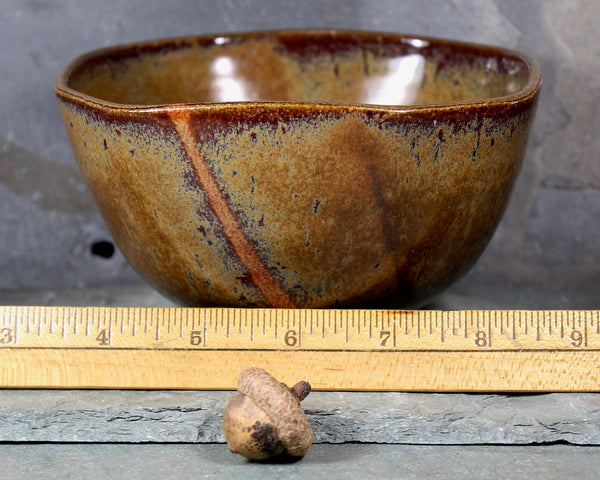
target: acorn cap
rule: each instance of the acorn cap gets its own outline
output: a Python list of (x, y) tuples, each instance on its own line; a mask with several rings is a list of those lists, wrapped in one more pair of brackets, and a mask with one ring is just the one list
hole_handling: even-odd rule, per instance
[(290, 456), (303, 456), (309, 448), (313, 440), (313, 433), (307, 418), (300, 405), (300, 400), (285, 384), (280, 382), (263, 369), (253, 367), (242, 371), (238, 379), (238, 392), (248, 396), (266, 413), (271, 420), (278, 437)]

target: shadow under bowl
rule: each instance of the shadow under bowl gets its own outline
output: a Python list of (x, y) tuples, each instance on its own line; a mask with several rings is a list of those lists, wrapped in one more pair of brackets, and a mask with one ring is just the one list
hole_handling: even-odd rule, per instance
[(506, 49), (388, 33), (340, 31), (274, 31), (167, 39), (108, 48), (79, 56), (62, 71), (55, 85), (59, 106), (77, 163), (117, 244), (132, 266), (159, 291), (188, 305), (320, 308), (384, 302), (396, 308), (421, 305), (465, 273), (483, 251), (501, 218), (522, 163), (541, 82), (539, 66), (529, 57)]

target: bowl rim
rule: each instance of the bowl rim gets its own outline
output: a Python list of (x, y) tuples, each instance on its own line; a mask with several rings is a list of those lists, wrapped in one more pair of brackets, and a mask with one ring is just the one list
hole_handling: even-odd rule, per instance
[[(58, 98), (77, 104), (107, 111), (115, 114), (124, 113), (149, 113), (166, 112), (172, 110), (213, 110), (248, 107), (265, 109), (291, 109), (303, 111), (315, 108), (324, 111), (350, 110), (355, 111), (415, 113), (456, 109), (502, 107), (507, 108), (534, 100), (542, 86), (542, 74), (540, 66), (537, 61), (525, 53), (509, 48), (479, 43), (395, 32), (382, 32), (374, 30), (320, 29), (286, 29), (284, 30), (263, 30), (243, 32), (208, 33), (207, 34), (169, 37), (119, 44), (91, 50), (74, 58), (59, 72), (55, 85), (55, 93)], [(266, 37), (283, 37), (291, 35), (300, 36), (347, 36), (392, 38), (408, 44), (418, 44), (428, 47), (432, 45), (449, 48), (464, 48), (478, 51), (482, 54), (491, 54), (518, 59), (527, 67), (528, 77), (522, 88), (511, 94), (502, 96), (436, 103), (396, 104), (375, 104), (355, 102), (342, 103), (338, 102), (274, 101), (259, 100), (255, 101), (160, 103), (146, 105), (123, 103), (110, 101), (81, 92), (69, 86), (68, 82), (73, 74), (87, 63), (114, 55), (145, 50), (149, 51), (220, 39), (248, 39)]]

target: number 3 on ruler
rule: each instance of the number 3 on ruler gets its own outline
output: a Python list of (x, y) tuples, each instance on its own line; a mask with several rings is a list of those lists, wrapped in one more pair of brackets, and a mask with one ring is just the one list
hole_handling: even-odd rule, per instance
[(14, 340), (13, 332), (11, 328), (2, 328), (0, 331), (0, 344), (4, 345), (12, 343)]

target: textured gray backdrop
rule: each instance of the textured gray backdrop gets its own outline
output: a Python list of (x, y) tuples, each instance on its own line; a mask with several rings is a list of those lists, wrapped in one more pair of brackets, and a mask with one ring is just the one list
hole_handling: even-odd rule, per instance
[(489, 248), (472, 271), (453, 288), (452, 294), (507, 307), (600, 308), (600, 136), (597, 112), (600, 99), (600, 5), (597, 0), (357, 0), (339, 1), (261, 0), (179, 1), (147, 0), (0, 0), (0, 304), (16, 291), (44, 291), (142, 284), (119, 252), (107, 258), (92, 252), (94, 243), (111, 239), (76, 169), (53, 95), (53, 85), (60, 68), (79, 53), (103, 46), (158, 37), (276, 28), (350, 28), (413, 33), (507, 46), (524, 51), (542, 63), (545, 83), (527, 158), (508, 211)]

